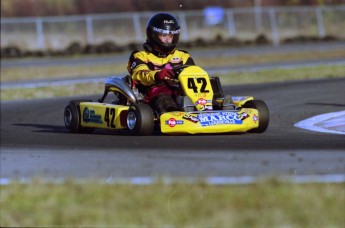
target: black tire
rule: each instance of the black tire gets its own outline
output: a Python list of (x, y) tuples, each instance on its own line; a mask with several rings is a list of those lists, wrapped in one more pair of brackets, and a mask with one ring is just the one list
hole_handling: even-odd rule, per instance
[(64, 113), (64, 119), (65, 127), (71, 131), (69, 132), (76, 133), (92, 133), (94, 130), (94, 128), (90, 128), (82, 127), (80, 123), (81, 117), (79, 104), (82, 102), (91, 102), (91, 100), (72, 100), (74, 101), (70, 101), (68, 105), (66, 107)]
[(154, 117), (153, 112), (150, 106), (145, 104), (139, 103), (138, 104), (134, 104), (129, 108), (127, 116), (127, 126), (130, 132), (135, 135), (151, 135), (153, 131), (154, 127)]
[(249, 132), (256, 133), (260, 133), (265, 132), (269, 124), (269, 111), (267, 106), (265, 102), (261, 100), (252, 100), (247, 102), (241, 107), (248, 108), (253, 108), (258, 110), (259, 116), (259, 124), (258, 128), (250, 130)]

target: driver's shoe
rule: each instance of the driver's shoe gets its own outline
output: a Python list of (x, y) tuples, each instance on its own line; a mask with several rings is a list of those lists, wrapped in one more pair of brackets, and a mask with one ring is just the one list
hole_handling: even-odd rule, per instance
[(226, 95), (223, 100), (222, 105), (222, 110), (235, 110), (236, 108), (236, 106), (235, 106), (231, 96), (230, 95)]
[(184, 95), (183, 102), (183, 110), (186, 112), (192, 112), (196, 109), (194, 109), (195, 106), (189, 97), (185, 96)]

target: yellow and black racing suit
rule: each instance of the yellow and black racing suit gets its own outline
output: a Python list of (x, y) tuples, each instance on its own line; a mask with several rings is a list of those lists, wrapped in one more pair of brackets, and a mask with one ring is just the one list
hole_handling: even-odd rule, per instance
[(194, 65), (194, 62), (189, 53), (185, 51), (181, 50), (176, 50), (164, 57), (158, 57), (152, 53), (147, 51), (136, 51), (131, 54), (127, 68), (133, 80), (145, 86), (151, 86), (155, 84), (155, 74), (162, 69), (165, 68), (171, 69), (176, 66), (185, 65)]
[(146, 50), (142, 51), (136, 51), (131, 54), (128, 64), (127, 68), (129, 72), (134, 83), (141, 93), (145, 94), (145, 98), (144, 102), (148, 103), (156, 110), (160, 113), (167, 111), (178, 110), (179, 108), (175, 102), (172, 97), (174, 92), (170, 88), (165, 85), (161, 83), (156, 83), (155, 78), (155, 74), (164, 68), (171, 69), (176, 66), (187, 65), (195, 65), (193, 60), (188, 52), (181, 50), (174, 50), (173, 52), (162, 57), (159, 57), (153, 53)]

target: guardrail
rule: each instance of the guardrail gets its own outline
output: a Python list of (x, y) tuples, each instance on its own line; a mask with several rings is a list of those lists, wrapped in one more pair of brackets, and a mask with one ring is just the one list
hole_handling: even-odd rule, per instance
[[(224, 14), (218, 24), (211, 25), (205, 22), (205, 11), (201, 10), (195, 11), (177, 11), (173, 12), (179, 19), (181, 26), (181, 40), (186, 42), (200, 39), (211, 40), (235, 38), (241, 40), (250, 40), (264, 34), (274, 45), (278, 46), (282, 40), (299, 36), (323, 38), (327, 36), (331, 36), (343, 39), (345, 35), (344, 29), (339, 29), (345, 27), (345, 4), (331, 7), (280, 7), (258, 8), (242, 8), (224, 9)], [(1, 47), (14, 46), (29, 50), (35, 50), (46, 49), (55, 50), (64, 48), (74, 42), (78, 42), (82, 44), (99, 44), (106, 41), (111, 41), (119, 45), (144, 42), (146, 37), (145, 27), (148, 20), (155, 12), (136, 12), (134, 13), (124, 13), (57, 17), (1, 18)]]

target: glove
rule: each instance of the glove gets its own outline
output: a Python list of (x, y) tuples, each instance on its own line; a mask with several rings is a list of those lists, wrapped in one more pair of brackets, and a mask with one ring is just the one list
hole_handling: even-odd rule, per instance
[(155, 80), (157, 81), (161, 81), (170, 79), (174, 77), (175, 73), (174, 74), (173, 70), (164, 68), (165, 69), (163, 69), (155, 74)]

